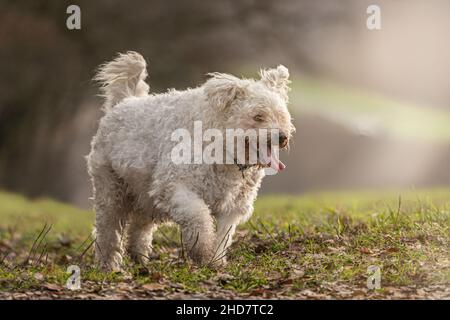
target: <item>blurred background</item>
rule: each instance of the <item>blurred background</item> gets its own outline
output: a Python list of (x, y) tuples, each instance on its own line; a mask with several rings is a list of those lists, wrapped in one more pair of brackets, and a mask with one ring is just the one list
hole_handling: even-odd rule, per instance
[[(141, 52), (149, 63), (151, 92), (162, 92), (171, 87), (182, 89), (195, 86), (206, 80), (206, 73), (218, 70), (255, 78), (260, 68), (283, 64), (289, 67), (293, 81), (290, 107), (297, 129), (290, 153), (281, 155), (288, 168), (282, 174), (265, 178), (262, 193), (300, 193), (323, 190), (413, 188), (450, 185), (450, 0), (399, 0), (395, 1), (333, 0), (303, 0), (143, 1), (55, 1), (44, 0), (28, 1), (2, 0), (0, 6), (0, 189), (22, 193), (34, 197), (51, 197), (89, 208), (90, 187), (84, 159), (101, 114), (97, 89), (91, 81), (96, 66), (122, 51), (133, 50)], [(367, 8), (371, 3), (381, 7), (381, 30), (369, 31), (366, 26)], [(68, 30), (66, 9), (72, 3), (81, 7), (81, 30)]]

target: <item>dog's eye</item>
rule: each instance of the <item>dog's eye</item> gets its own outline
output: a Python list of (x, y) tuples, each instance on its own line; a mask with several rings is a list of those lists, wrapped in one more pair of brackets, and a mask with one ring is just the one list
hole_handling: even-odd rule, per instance
[(264, 117), (260, 114), (258, 114), (253, 117), (254, 121), (258, 122), (262, 122), (264, 121)]

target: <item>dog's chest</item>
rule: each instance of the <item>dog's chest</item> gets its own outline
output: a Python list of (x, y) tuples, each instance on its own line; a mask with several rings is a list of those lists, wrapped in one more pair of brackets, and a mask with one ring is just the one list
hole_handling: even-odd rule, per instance
[(207, 187), (205, 200), (212, 210), (213, 215), (220, 215), (224, 214), (229, 215), (247, 215), (253, 206), (262, 178), (262, 175), (259, 171), (250, 169), (245, 171), (243, 176), (241, 172), (215, 172), (215, 178), (211, 184)]

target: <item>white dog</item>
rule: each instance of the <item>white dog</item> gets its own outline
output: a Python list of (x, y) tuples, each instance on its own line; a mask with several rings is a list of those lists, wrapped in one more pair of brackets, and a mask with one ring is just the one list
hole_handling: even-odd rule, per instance
[[(105, 99), (104, 110), (105, 114), (100, 121), (98, 131), (92, 140), (91, 151), (87, 158), (89, 173), (92, 179), (94, 194), (94, 207), (96, 214), (96, 260), (104, 270), (121, 270), (125, 239), (132, 258), (141, 263), (148, 257), (152, 247), (152, 233), (159, 224), (171, 221), (177, 223), (181, 229), (183, 241), (191, 258), (197, 263), (214, 265), (225, 262), (225, 256), (237, 224), (246, 221), (252, 214), (254, 201), (264, 173), (265, 161), (255, 164), (176, 164), (171, 158), (171, 153), (177, 142), (171, 138), (174, 131), (182, 127), (192, 132), (194, 121), (202, 121), (203, 129), (212, 128), (223, 130), (229, 128), (256, 129), (263, 128), (278, 129), (280, 148), (286, 147), (294, 129), (287, 107), (289, 78), (288, 70), (282, 66), (268, 70), (261, 70), (261, 80), (240, 79), (228, 74), (213, 73), (207, 82), (196, 88), (183, 91), (170, 90), (163, 94), (148, 95), (149, 87), (144, 81), (147, 75), (145, 59), (137, 52), (127, 52), (101, 67), (95, 79), (101, 82)], [(269, 150), (270, 165), (281, 171), (285, 167), (275, 154)]]

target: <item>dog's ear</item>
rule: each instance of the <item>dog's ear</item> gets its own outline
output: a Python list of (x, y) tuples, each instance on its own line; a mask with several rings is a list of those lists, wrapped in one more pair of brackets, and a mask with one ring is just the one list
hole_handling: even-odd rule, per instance
[(212, 106), (219, 108), (221, 110), (225, 110), (231, 103), (235, 99), (240, 96), (244, 95), (245, 90), (242, 83), (242, 80), (234, 76), (228, 74), (218, 73), (210, 73), (208, 74), (211, 78), (205, 83), (204, 89), (207, 96)]
[(289, 79), (289, 72), (287, 68), (280, 64), (277, 68), (269, 69), (263, 69), (260, 71), (261, 81), (269, 88), (275, 90), (280, 93), (280, 95), (284, 98), (287, 103), (288, 99), (288, 91), (290, 90), (289, 85), (291, 81)]

